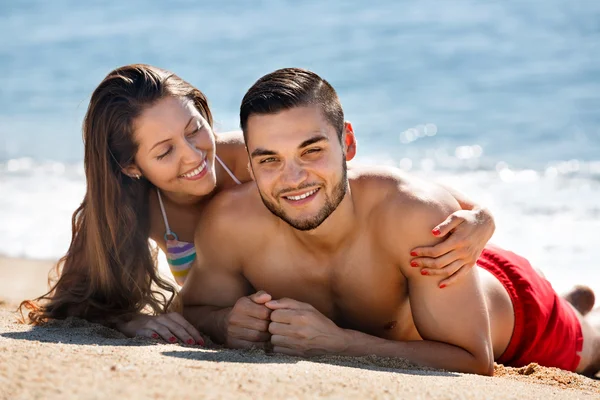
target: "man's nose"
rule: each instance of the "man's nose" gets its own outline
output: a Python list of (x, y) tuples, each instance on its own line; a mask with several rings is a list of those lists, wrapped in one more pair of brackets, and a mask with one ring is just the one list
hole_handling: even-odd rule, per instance
[(285, 167), (283, 173), (282, 179), (286, 186), (295, 187), (300, 185), (304, 181), (305, 181), (308, 175), (305, 169), (296, 162), (288, 162)]

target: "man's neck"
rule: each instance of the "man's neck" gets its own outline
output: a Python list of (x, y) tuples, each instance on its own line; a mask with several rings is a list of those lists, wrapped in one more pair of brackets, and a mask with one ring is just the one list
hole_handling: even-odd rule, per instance
[(351, 192), (349, 182), (348, 189), (343, 199), (335, 210), (320, 226), (313, 230), (307, 231), (296, 230), (282, 221), (297, 239), (307, 247), (314, 251), (319, 251), (330, 252), (340, 248), (353, 236), (356, 231), (357, 222), (354, 201)]

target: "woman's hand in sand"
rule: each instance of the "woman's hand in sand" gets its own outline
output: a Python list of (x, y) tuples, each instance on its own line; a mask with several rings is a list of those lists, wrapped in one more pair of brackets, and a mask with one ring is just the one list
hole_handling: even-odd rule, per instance
[(179, 341), (186, 344), (193, 345), (195, 344), (203, 346), (204, 342), (198, 330), (191, 325), (183, 316), (175, 312), (155, 316), (145, 315), (139, 315), (135, 317), (130, 321), (122, 324), (117, 327), (120, 331), (128, 336), (138, 336), (156, 339), (161, 338), (168, 342), (173, 343)]
[(268, 302), (264, 304), (272, 310), (269, 330), (274, 352), (297, 356), (311, 356), (327, 354), (338, 354), (346, 350), (346, 336), (345, 331), (311, 305), (287, 298)]
[(225, 346), (232, 348), (241, 348), (246, 349), (256, 347), (265, 348), (270, 347), (270, 340), (271, 336), (268, 330), (270, 319), (271, 310), (263, 304), (271, 300), (271, 296), (263, 291), (259, 291), (253, 295), (240, 298), (226, 315), (224, 328)]
[(446, 239), (434, 246), (414, 248), (411, 252), (411, 266), (421, 268), (422, 275), (440, 276), (445, 278), (439, 284), (440, 288), (450, 285), (467, 272), (469, 268), (475, 265), (485, 246), (493, 234), (495, 229), (494, 219), (488, 210), (479, 208), (471, 210), (460, 210), (450, 215), (447, 219), (432, 230), (432, 235)]

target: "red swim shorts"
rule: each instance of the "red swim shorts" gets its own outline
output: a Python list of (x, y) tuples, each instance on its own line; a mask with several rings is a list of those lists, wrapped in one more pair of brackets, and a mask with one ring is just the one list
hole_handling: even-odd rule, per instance
[(488, 245), (480, 257), (477, 264), (491, 273), (504, 285), (512, 301), (515, 317), (515, 325), (509, 346), (496, 362), (515, 367), (519, 367), (535, 362), (543, 366), (559, 368), (575, 372), (581, 358), (577, 353), (582, 351), (583, 336), (580, 324), (576, 314), (569, 304), (554, 291), (550, 283), (536, 272), (525, 258), (495, 246)]

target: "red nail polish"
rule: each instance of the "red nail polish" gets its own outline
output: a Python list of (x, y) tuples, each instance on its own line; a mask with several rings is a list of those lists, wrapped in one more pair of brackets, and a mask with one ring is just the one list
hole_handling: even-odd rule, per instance
[(441, 289), (445, 288), (446, 286), (446, 284), (442, 284), (438, 287)]
[(199, 341), (195, 344), (202, 346), (206, 345), (205, 344), (205, 343), (202, 339), (202, 341)]
[(194, 344), (194, 340), (192, 339), (188, 339), (187, 342), (187, 344), (192, 345)]
[(150, 336), (153, 337), (151, 338), (158, 339), (159, 335), (155, 333), (154, 333)]
[(419, 255), (415, 252), (413, 251), (409, 254), (414, 257), (418, 256)]
[(441, 231), (440, 233), (440, 229), (436, 228), (432, 230), (433, 235), (437, 236), (440, 235)]
[(173, 343), (177, 341), (178, 340), (174, 337), (170, 337), (169, 340), (169, 341)]
[(418, 264), (414, 261), (413, 261), (409, 264), (413, 267), (418, 267)]
[(421, 274), (424, 275), (429, 275), (429, 272), (426, 270), (421, 270)]

